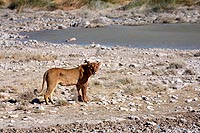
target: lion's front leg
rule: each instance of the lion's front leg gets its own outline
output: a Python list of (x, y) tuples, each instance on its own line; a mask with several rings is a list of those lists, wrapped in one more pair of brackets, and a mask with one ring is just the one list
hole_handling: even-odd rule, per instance
[[(88, 83), (87, 82), (84, 84), (75, 86), (77, 87), (78, 95), (78, 101), (84, 102), (88, 102), (89, 101), (87, 95), (86, 94)], [(82, 93), (82, 97), (80, 91), (80, 89)]]
[(88, 102), (89, 100), (86, 94), (88, 85), (87, 81), (86, 83), (82, 85), (81, 89), (82, 93), (82, 97), (84, 102)]
[(76, 85), (76, 86), (78, 93), (78, 101), (83, 102), (83, 101), (80, 90), (81, 90), (81, 85)]

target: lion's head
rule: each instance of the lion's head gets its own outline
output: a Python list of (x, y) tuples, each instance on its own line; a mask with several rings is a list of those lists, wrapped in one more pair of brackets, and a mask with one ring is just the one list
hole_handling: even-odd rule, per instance
[(94, 62), (84, 61), (86, 62), (87, 72), (87, 73), (91, 75), (95, 75), (99, 68), (100, 68), (101, 62)]

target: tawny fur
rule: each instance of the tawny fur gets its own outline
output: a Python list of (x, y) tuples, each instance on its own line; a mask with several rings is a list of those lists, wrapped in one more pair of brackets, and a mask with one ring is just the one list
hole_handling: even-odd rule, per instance
[[(87, 62), (87, 64), (83, 64), (75, 68), (70, 69), (58, 68), (53, 68), (46, 71), (43, 76), (42, 90), (39, 93), (36, 88), (34, 91), (35, 95), (37, 95), (38, 96), (43, 94), (44, 87), (45, 81), (47, 84), (47, 88), (45, 94), (44, 92), (44, 97), (46, 104), (48, 104), (48, 100), (53, 104), (52, 96), (55, 89), (58, 83), (59, 84), (65, 86), (67, 86), (76, 85), (76, 86), (78, 93), (78, 100), (81, 101), (87, 102), (88, 100), (86, 93), (87, 88), (88, 84), (88, 80), (91, 75), (96, 73), (97, 72), (99, 68), (101, 63), (99, 62), (92, 62), (94, 63)], [(82, 96), (81, 94), (82, 91)], [(81, 93), (80, 91), (81, 89)]]

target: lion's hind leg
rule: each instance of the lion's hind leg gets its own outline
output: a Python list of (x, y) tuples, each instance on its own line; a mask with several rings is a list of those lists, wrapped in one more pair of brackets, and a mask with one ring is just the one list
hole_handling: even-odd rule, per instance
[(44, 96), (45, 101), (48, 106), (49, 102), (50, 101), (53, 105), (54, 103), (52, 99), (52, 93), (54, 92), (47, 91), (45, 95)]
[(48, 101), (50, 101), (53, 105), (54, 103), (52, 99), (52, 96), (56, 86), (56, 82), (55, 84), (47, 85), (47, 90), (44, 96), (45, 101), (47, 105), (49, 104)]
[(52, 92), (49, 97), (49, 101), (53, 104), (55, 104), (52, 99), (52, 93), (54, 92)]

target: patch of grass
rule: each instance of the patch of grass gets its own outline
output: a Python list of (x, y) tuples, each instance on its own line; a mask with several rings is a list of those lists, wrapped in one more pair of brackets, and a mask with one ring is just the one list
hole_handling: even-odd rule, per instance
[(177, 75), (177, 71), (173, 69), (169, 69), (165, 71), (164, 74), (167, 75)]
[(162, 69), (155, 69), (157, 70), (152, 70), (152, 75), (161, 76), (164, 74), (164, 70)]
[(2, 86), (4, 87), (0, 88), (0, 92), (9, 93), (17, 93), (18, 91), (16, 90), (18, 89), (13, 86)]
[(26, 110), (26, 107), (22, 105), (18, 105), (15, 110)]
[(143, 0), (136, 0), (134, 1), (133, 1), (120, 8), (120, 9), (124, 10), (128, 10), (134, 8), (135, 7), (139, 7), (143, 5), (144, 5), (145, 1)]
[(28, 57), (26, 58), (29, 60), (43, 61), (52, 61), (57, 59), (57, 56), (55, 55), (43, 55), (37, 54), (35, 55), (31, 55)]
[(6, 109), (7, 105), (8, 104), (4, 104), (0, 103), (0, 110), (2, 111)]
[(165, 87), (161, 84), (154, 84), (149, 82), (145, 88), (146, 91), (150, 91), (158, 93), (159, 92), (164, 92), (168, 89)]
[(21, 53), (13, 53), (9, 55), (0, 55), (0, 59), (9, 59), (13, 60), (28, 61), (32, 60), (39, 61), (53, 61), (57, 59), (58, 57), (57, 55), (43, 54), (37, 54)]
[(147, 83), (147, 85), (142, 85), (142, 84), (138, 82), (139, 83), (137, 83), (130, 85), (129, 85), (125, 88), (124, 89), (125, 94), (134, 96), (135, 95), (149, 93), (155, 93), (164, 92), (168, 89), (160, 84), (157, 84)]
[(10, 0), (11, 2), (10, 6), (14, 6), (14, 4), (16, 8), (20, 8), (21, 6), (28, 7), (32, 7), (47, 8), (53, 6), (55, 2), (52, 0)]
[(89, 0), (91, 1), (87, 2), (87, 6), (91, 9), (95, 9), (108, 8), (109, 6), (107, 2), (102, 1), (98, 0), (100, 1), (94, 0)]
[(7, 91), (6, 87), (4, 87), (0, 89), (0, 92), (7, 92)]
[(170, 63), (168, 67), (166, 68), (169, 69), (179, 69), (184, 68), (185, 64), (184, 63), (180, 61), (178, 61)]
[(103, 86), (102, 82), (101, 82), (97, 80), (89, 82), (90, 86), (93, 87), (97, 87), (98, 86), (100, 88), (104, 87)]
[(2, 54), (0, 54), (0, 59), (5, 59), (5, 54), (0, 53)]
[(131, 78), (126, 77), (124, 78), (119, 79), (115, 82), (121, 83), (123, 85), (129, 84), (133, 83), (133, 79)]
[(59, 99), (56, 104), (58, 106), (67, 106), (68, 104), (68, 102), (67, 101), (63, 99)]
[(0, 1), (0, 9), (4, 4), (5, 6), (5, 2), (4, 1)]
[(5, 95), (1, 94), (0, 95), (0, 99), (4, 99), (5, 97)]
[(78, 54), (69, 54), (69, 57), (82, 57), (84, 55)]
[(182, 73), (185, 75), (195, 75), (195, 72), (191, 69), (187, 69)]
[(54, 0), (57, 8), (66, 10), (70, 9), (74, 9), (79, 8), (85, 5), (86, 5), (88, 0)]
[(0, 0), (0, 5), (1, 3), (0, 7), (4, 7), (5, 9), (5, 7), (13, 10), (16, 9), (17, 9), (17, 13), (21, 13), (22, 12), (24, 8), (30, 8), (45, 9), (52, 10), (56, 9), (56, 6), (54, 0)]
[(135, 83), (137, 84), (129, 85), (125, 88), (124, 89), (125, 94), (129, 95), (133, 95), (138, 94), (143, 92), (144, 90), (143, 86), (139, 83)]
[(176, 0), (176, 4), (179, 4), (189, 6), (195, 5), (199, 3), (200, 5), (200, 1), (196, 0)]
[(122, 5), (127, 4), (121, 8), (124, 10), (128, 10), (135, 7), (145, 6), (149, 6), (155, 11), (165, 9), (169, 7), (179, 5), (183, 5), (190, 6), (200, 4), (200, 2), (197, 0), (0, 0), (0, 6), (10, 4), (9, 8), (12, 9), (18, 9), (18, 13), (22, 11), (24, 7), (46, 9), (50, 10), (61, 9), (67, 10), (72, 9), (76, 9), (86, 5), (90, 8), (94, 9), (99, 8), (104, 8), (109, 7), (109, 4), (120, 4)]
[(148, 7), (152, 7), (150, 8), (154, 11), (159, 11), (164, 9), (164, 10), (172, 7), (179, 6), (190, 6), (195, 5), (199, 2), (195, 0), (135, 0), (122, 7), (123, 10), (127, 10), (131, 9), (135, 7), (139, 7), (143, 6)]
[(19, 93), (18, 99), (23, 102), (28, 101), (29, 102), (35, 97), (33, 93), (33, 92), (28, 91), (20, 94)]

